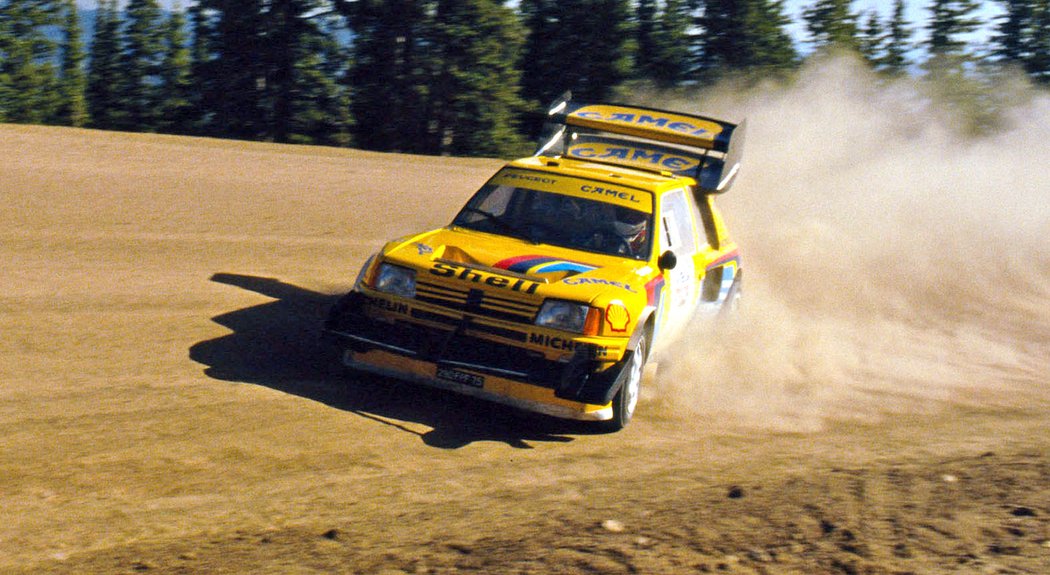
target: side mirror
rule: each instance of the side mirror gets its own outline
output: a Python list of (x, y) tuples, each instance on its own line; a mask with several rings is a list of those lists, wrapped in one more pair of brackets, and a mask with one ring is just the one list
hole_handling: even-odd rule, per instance
[(671, 270), (675, 268), (677, 264), (677, 256), (671, 251), (669, 250), (662, 253), (657, 262), (659, 269), (663, 271)]

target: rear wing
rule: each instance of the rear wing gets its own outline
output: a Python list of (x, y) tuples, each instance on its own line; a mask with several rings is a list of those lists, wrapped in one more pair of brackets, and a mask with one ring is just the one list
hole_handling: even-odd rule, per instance
[(648, 108), (615, 104), (591, 104), (571, 101), (571, 94), (567, 93), (552, 103), (547, 115), (545, 127), (536, 151), (536, 156), (553, 154), (659, 172), (667, 172), (694, 177), (703, 193), (721, 193), (728, 190), (739, 170), (746, 127), (745, 122), (734, 124), (708, 117)]

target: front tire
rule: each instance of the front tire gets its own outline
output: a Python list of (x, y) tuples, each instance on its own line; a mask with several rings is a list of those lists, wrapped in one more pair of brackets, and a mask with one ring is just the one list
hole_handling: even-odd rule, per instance
[(632, 353), (629, 364), (625, 367), (623, 375), (624, 380), (619, 390), (612, 401), (613, 415), (612, 419), (608, 421), (606, 427), (611, 431), (617, 431), (623, 429), (632, 419), (637, 406), (646, 363), (648, 356), (648, 337), (641, 337)]

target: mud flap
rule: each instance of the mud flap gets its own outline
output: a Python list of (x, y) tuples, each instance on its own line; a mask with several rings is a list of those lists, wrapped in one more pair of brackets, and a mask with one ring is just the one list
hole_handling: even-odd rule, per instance
[(736, 300), (739, 298), (742, 291), (742, 280), (743, 270), (737, 270), (731, 286), (719, 310), (718, 314), (719, 318), (724, 319), (732, 316), (736, 311), (735, 307), (737, 304)]
[(580, 348), (576, 353), (563, 372), (561, 379), (555, 391), (556, 397), (594, 405), (604, 405), (610, 403), (622, 385), (626, 371), (634, 352), (628, 351), (621, 360), (606, 370), (599, 372), (594, 371), (598, 365), (594, 351), (587, 348)]

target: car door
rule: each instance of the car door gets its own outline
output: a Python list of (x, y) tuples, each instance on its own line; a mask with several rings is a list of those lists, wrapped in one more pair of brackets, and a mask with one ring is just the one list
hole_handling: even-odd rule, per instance
[(660, 311), (664, 332), (671, 337), (661, 337), (666, 340), (673, 340), (689, 320), (696, 307), (698, 295), (698, 274), (696, 260), (698, 238), (696, 224), (686, 191), (682, 189), (666, 193), (662, 196), (659, 214), (659, 254), (671, 251), (676, 255), (677, 265), (672, 270), (664, 270), (665, 292)]

